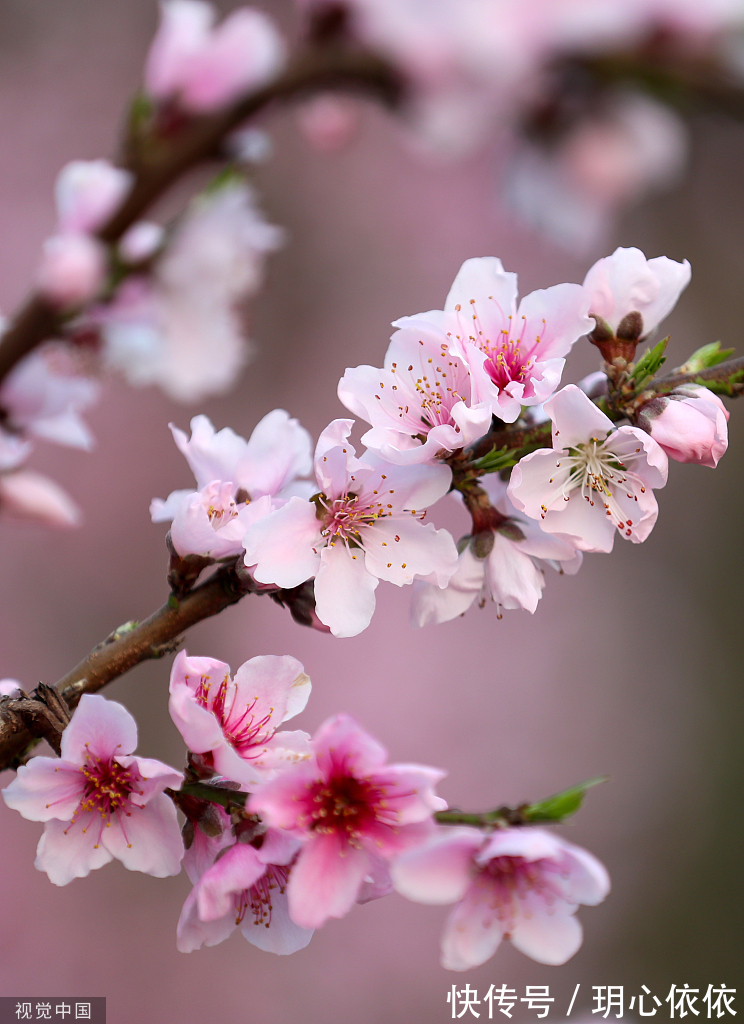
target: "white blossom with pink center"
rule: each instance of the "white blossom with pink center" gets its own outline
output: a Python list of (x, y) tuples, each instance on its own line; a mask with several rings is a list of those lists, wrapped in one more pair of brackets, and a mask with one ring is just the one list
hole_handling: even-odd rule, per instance
[(450, 534), (423, 522), (427, 508), (448, 491), (452, 473), (446, 465), (395, 466), (369, 453), (360, 461), (348, 439), (354, 421), (336, 419), (321, 433), (315, 453), (315, 468), (319, 493), (311, 502), (294, 496), (285, 505), (253, 523), (244, 536), (245, 560), (257, 581), (289, 589), (315, 576), (316, 615), (337, 636), (354, 636), (367, 627), (375, 610), (375, 589), (381, 579), (400, 586), (412, 583), (415, 577), (426, 577), (444, 587), (457, 567), (457, 552)]
[(628, 426), (617, 428), (576, 385), (568, 385), (546, 403), (545, 410), (553, 421), (553, 449), (540, 449), (523, 458), (512, 471), (508, 494), (516, 509), (541, 522), (542, 530), (567, 540), (580, 550), (610, 552), (617, 532), (637, 544), (648, 537), (658, 517), (658, 506), (651, 489), (665, 486), (669, 461), (661, 447), (643, 430)]
[(386, 765), (387, 752), (350, 717), (341, 714), (324, 722), (312, 740), (314, 759), (281, 774), (250, 797), (247, 809), (260, 815), (269, 827), (288, 829), (304, 843), (290, 874), (287, 890), (290, 916), (300, 927), (319, 928), (329, 917), (343, 917), (356, 901), (374, 898), (390, 890), (387, 860), (422, 840), (432, 829), (432, 814), (447, 806), (432, 790), (446, 773), (420, 765)]
[(173, 720), (190, 750), (203, 756), (217, 773), (243, 785), (254, 785), (274, 776), (278, 772), (310, 756), (309, 735), (301, 731), (278, 732), (279, 726), (303, 710), (310, 694), (311, 684), (300, 663), (289, 656), (262, 656), (251, 659), (242, 665), (232, 679), (230, 665), (210, 658), (190, 657), (182, 650), (175, 659), (171, 673), (169, 709)]
[(442, 942), (442, 965), (448, 969), (462, 971), (478, 966), (490, 958), (505, 937), (524, 954), (541, 963), (557, 965), (565, 962), (578, 951), (582, 941), (582, 928), (574, 915), (579, 904), (596, 905), (609, 893), (609, 878), (603, 865), (589, 852), (545, 831), (531, 828), (500, 829), (488, 836), (474, 828), (451, 828), (396, 859), (390, 868), (396, 891), (416, 902), (432, 904), (457, 903), (446, 924)]
[(260, 421), (247, 441), (228, 428), (216, 432), (208, 417), (201, 415), (191, 420), (192, 437), (171, 425), (174, 440), (195, 474), (198, 491), (177, 490), (165, 500), (154, 498), (149, 509), (154, 522), (172, 521), (171, 539), (179, 555), (198, 554), (221, 558), (242, 552), (242, 538), (254, 518), (282, 505), (293, 495), (310, 496), (313, 485), (298, 478), (308, 474), (312, 465), (310, 434), (284, 410), (273, 410)]
[(296, 925), (290, 918), (286, 890), (292, 862), (301, 846), (300, 841), (288, 833), (277, 829), (268, 829), (252, 843), (237, 842), (225, 851), (199, 878), (184, 905), (178, 925), (177, 936), (178, 950), (188, 953), (204, 945), (213, 946), (225, 940), (237, 926), (249, 942), (261, 949), (278, 954), (290, 954), (307, 946), (314, 931)]
[(400, 329), (393, 335), (382, 369), (366, 366), (347, 369), (338, 386), (339, 398), (350, 411), (373, 425), (361, 439), (364, 444), (390, 462), (405, 464), (434, 461), (441, 451), (448, 453), (468, 445), (487, 432), (491, 422), (491, 403), (472, 401), (470, 372), (466, 364), (449, 352), (449, 337), (435, 325), (414, 316), (402, 318), (393, 324)]
[(639, 427), (648, 431), (670, 458), (683, 463), (696, 463), (713, 469), (727, 449), (728, 443), (727, 422), (730, 415), (721, 399), (708, 388), (693, 383), (675, 389), (668, 396), (658, 396), (641, 408), (637, 421)]
[(487, 539), (482, 554), (478, 554), (478, 539), (474, 537), (460, 553), (458, 568), (443, 591), (425, 582), (415, 582), (411, 612), (412, 624), (417, 627), (449, 621), (464, 613), (477, 600), (482, 608), (488, 600), (495, 602), (499, 618), (503, 609), (525, 609), (534, 614), (545, 584), (544, 566), (548, 565), (559, 572), (572, 575), (579, 571), (583, 555), (570, 542), (547, 533), (539, 523), (518, 514), (507, 495), (506, 485), (493, 473), (480, 482), (500, 515), (507, 517), (499, 526), (486, 532)]
[(451, 353), (469, 368), (471, 375), (471, 404), (484, 403), (504, 422), (515, 422), (523, 406), (540, 405), (554, 392), (560, 381), (566, 355), (575, 341), (593, 328), (594, 323), (588, 316), (588, 298), (579, 285), (566, 283), (530, 293), (517, 305), (517, 275), (504, 271), (501, 261), (493, 256), (466, 260), (454, 281), (443, 310), (420, 315), (441, 328), (449, 340)]
[(279, 229), (267, 223), (256, 206), (253, 192), (244, 183), (234, 180), (193, 201), (174, 231), (162, 255), (155, 260), (150, 276), (129, 276), (119, 288), (112, 302), (94, 313), (93, 320), (102, 333), (104, 366), (123, 374), (130, 383), (139, 386), (156, 384), (177, 401), (192, 402), (231, 387), (249, 352), (235, 304), (260, 288), (265, 256), (279, 247), (282, 236)]
[(162, 791), (167, 787), (180, 787), (182, 774), (159, 761), (130, 755), (137, 745), (137, 728), (134, 719), (123, 706), (97, 695), (84, 694), (61, 738), (61, 758), (36, 757), (19, 769), (16, 778), (2, 793), (6, 804), (31, 820), (47, 823), (38, 846), (35, 867), (47, 873), (53, 884), (64, 885), (117, 858), (128, 868), (161, 877), (178, 874), (184, 852), (174, 804)]
[(215, 7), (200, 0), (166, 0), (161, 6), (161, 23), (149, 51), (145, 72), (145, 86), (148, 93), (157, 100), (175, 99), (184, 110), (195, 113), (209, 113), (229, 103), (240, 95), (265, 84), (280, 71), (285, 61), (285, 45), (273, 22), (262, 12), (246, 7), (236, 9), (214, 28)]
[(588, 294), (590, 316), (604, 320), (615, 333), (625, 317), (632, 313), (640, 314), (637, 338), (644, 338), (651, 334), (675, 306), (681, 293), (690, 281), (691, 269), (688, 260), (680, 263), (663, 256), (648, 260), (640, 249), (618, 247), (612, 255), (601, 259), (592, 266), (585, 277), (584, 286)]

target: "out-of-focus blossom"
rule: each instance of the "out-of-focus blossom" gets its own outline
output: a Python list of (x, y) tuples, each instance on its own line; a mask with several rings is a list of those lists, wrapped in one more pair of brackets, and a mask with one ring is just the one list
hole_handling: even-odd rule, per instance
[(399, 328), (393, 336), (382, 369), (366, 366), (347, 369), (338, 386), (339, 398), (350, 411), (373, 425), (363, 437), (362, 442), (390, 462), (405, 464), (435, 461), (439, 451), (452, 452), (473, 442), (487, 431), (491, 422), (490, 402), (474, 400), (470, 372), (466, 363), (449, 352), (450, 339), (442, 328), (422, 317), (410, 316), (396, 321), (393, 325)]
[(503, 191), (506, 200), (524, 221), (573, 251), (592, 249), (608, 233), (616, 216), (622, 209), (653, 191), (671, 184), (683, 169), (687, 151), (687, 131), (681, 119), (667, 107), (638, 93), (621, 92), (607, 99), (598, 110), (593, 110), (557, 139), (543, 145), (527, 138), (516, 141), (505, 172)]
[(543, 830), (528, 828), (499, 829), (489, 836), (474, 828), (449, 828), (419, 847), (403, 854), (390, 866), (395, 889), (412, 901), (431, 904), (457, 903), (447, 922), (442, 940), (442, 966), (452, 970), (467, 970), (488, 961), (505, 937), (520, 951), (540, 963), (558, 965), (566, 962), (581, 946), (583, 929), (574, 915), (579, 904), (596, 905), (609, 893), (609, 878), (603, 865), (587, 851)]
[(12, 697), (16, 695), (21, 688), (21, 684), (16, 680), (8, 678), (0, 679), (0, 696), (5, 696)]
[(46, 476), (30, 470), (20, 469), (12, 472), (0, 473), (0, 514), (39, 522), (51, 527), (74, 527), (79, 525), (82, 519), (81, 510), (63, 488)]
[(157, 100), (175, 99), (184, 110), (196, 113), (208, 113), (229, 103), (239, 96), (265, 84), (281, 70), (285, 60), (285, 45), (273, 22), (263, 13), (247, 7), (237, 8), (214, 28), (215, 11), (212, 5), (198, 0), (166, 0), (161, 6), (161, 23), (149, 51), (145, 71), (145, 86), (148, 93)]
[(450, 351), (471, 370), (471, 404), (482, 402), (490, 406), (492, 412), (506, 422), (515, 422), (523, 406), (540, 405), (554, 392), (560, 381), (566, 355), (576, 340), (591, 329), (593, 324), (588, 315), (588, 298), (580, 285), (567, 283), (532, 292), (517, 305), (517, 274), (505, 272), (500, 260), (494, 257), (467, 259), (457, 274), (442, 311), (430, 312), (421, 316), (443, 329), (450, 343)]
[(658, 396), (641, 408), (637, 421), (638, 426), (647, 431), (662, 448), (670, 458), (683, 463), (695, 463), (714, 468), (728, 447), (727, 422), (730, 414), (720, 398), (706, 387), (690, 384), (675, 389), (667, 396)]
[(358, 105), (351, 97), (329, 93), (324, 93), (311, 98), (302, 104), (298, 111), (298, 122), (301, 130), (315, 148), (324, 152), (335, 152), (347, 146), (355, 136), (359, 127), (360, 113)]
[(601, 259), (592, 266), (585, 277), (584, 286), (588, 294), (590, 314), (597, 320), (599, 328), (603, 320), (614, 335), (636, 341), (650, 335), (675, 306), (681, 293), (690, 281), (692, 271), (688, 260), (680, 263), (662, 256), (648, 260), (640, 249), (618, 247), (612, 255)]
[(544, 530), (568, 541), (580, 550), (610, 552), (617, 532), (638, 544), (647, 538), (658, 516), (658, 506), (651, 489), (665, 486), (669, 462), (662, 448), (643, 430), (628, 426), (617, 428), (576, 385), (569, 385), (547, 402), (544, 408), (553, 421), (553, 449), (540, 449), (523, 458), (512, 471), (508, 494), (515, 507), (540, 522)]
[(115, 167), (106, 160), (101, 159), (90, 161), (74, 161), (66, 165), (59, 174), (55, 186), (55, 194), (59, 219), (59, 231), (63, 234), (92, 234), (106, 222), (131, 189), (133, 178), (131, 172)]
[(175, 441), (194, 473), (199, 491), (174, 491), (166, 500), (154, 499), (149, 508), (154, 522), (172, 521), (171, 540), (179, 555), (198, 554), (218, 558), (241, 553), (243, 536), (253, 519), (254, 509), (259, 508), (263, 514), (282, 504), (292, 495), (311, 496), (311, 484), (297, 478), (309, 472), (312, 464), (310, 435), (283, 410), (273, 410), (259, 422), (248, 441), (226, 428), (216, 433), (208, 417), (198, 416), (191, 420), (192, 439), (171, 424)]
[(10, 424), (15, 428), (29, 434), (64, 445), (86, 449), (92, 448), (93, 439), (87, 426), (80, 418), (80, 412), (94, 403), (98, 396), (98, 383), (84, 374), (82, 361), (78, 352), (64, 343), (50, 342), (36, 349), (15, 366), (0, 387), (0, 406), (7, 412)]
[(161, 225), (148, 221), (141, 221), (134, 224), (124, 235), (118, 245), (120, 255), (127, 263), (136, 264), (149, 259), (156, 253), (163, 243), (165, 232)]
[(100, 290), (106, 276), (106, 253), (104, 247), (94, 238), (81, 234), (59, 234), (46, 240), (43, 247), (42, 259), (37, 272), (37, 285), (42, 294), (55, 306), (64, 307), (81, 305), (92, 300)]
[(121, 373), (134, 385), (156, 384), (178, 401), (193, 401), (228, 389), (247, 356), (246, 344), (235, 308), (239, 300), (255, 293), (260, 285), (265, 255), (279, 247), (282, 232), (265, 221), (255, 206), (253, 192), (243, 184), (233, 181), (194, 201), (174, 231), (162, 255), (155, 262), (149, 277), (130, 277), (121, 285), (112, 302), (95, 314), (103, 335), (103, 364)]
[(36, 757), (20, 768), (14, 781), (2, 792), (6, 804), (31, 820), (47, 823), (38, 847), (35, 867), (47, 873), (53, 884), (64, 885), (117, 858), (128, 868), (161, 877), (179, 873), (183, 850), (175, 807), (162, 790), (181, 785), (182, 775), (159, 761), (131, 756), (137, 744), (136, 722), (123, 706), (97, 695), (85, 694), (61, 736), (61, 758)]
[(238, 927), (249, 942), (261, 949), (278, 954), (290, 954), (306, 946), (312, 937), (312, 929), (302, 928), (295, 924), (289, 916), (286, 888), (292, 861), (301, 845), (298, 839), (278, 829), (268, 829), (260, 837), (260, 845), (237, 843), (225, 851), (198, 880), (186, 901), (178, 924), (177, 939), (179, 951), (186, 952), (220, 943)]
[(189, 750), (206, 756), (206, 761), (217, 773), (241, 784), (252, 785), (274, 776), (277, 771), (309, 757), (308, 734), (301, 731), (277, 732), (279, 726), (303, 710), (310, 694), (311, 684), (300, 663), (291, 657), (261, 656), (242, 664), (232, 679), (229, 665), (210, 658), (189, 657), (183, 650), (175, 659), (171, 673), (169, 711)]
[(259, 814), (270, 827), (287, 829), (303, 841), (303, 846), (291, 871), (287, 889), (291, 919), (304, 928), (319, 928), (329, 917), (343, 917), (356, 901), (370, 899), (389, 891), (388, 859), (420, 842), (431, 828), (433, 812), (446, 808), (446, 803), (432, 792), (445, 773), (419, 765), (386, 765), (387, 752), (349, 717), (341, 714), (324, 723), (313, 738), (314, 759), (280, 774), (249, 798), (248, 810)]
[(316, 615), (338, 636), (354, 636), (367, 627), (374, 611), (376, 587), (381, 579), (399, 586), (411, 583), (418, 575), (444, 587), (457, 566), (457, 551), (449, 533), (421, 523), (427, 508), (446, 493), (452, 477), (447, 465), (394, 466), (368, 454), (360, 461), (348, 439), (354, 421), (336, 419), (322, 432), (315, 450), (315, 469), (319, 493), (311, 502), (297, 497), (252, 524), (244, 536), (245, 561), (259, 582), (292, 588), (315, 576)]
[(414, 584), (411, 615), (413, 625), (421, 626), (449, 621), (464, 613), (478, 598), (482, 607), (488, 599), (495, 602), (499, 615), (502, 609), (524, 608), (534, 614), (545, 584), (543, 566), (548, 565), (562, 573), (575, 574), (581, 566), (582, 554), (569, 542), (545, 532), (539, 523), (517, 514), (506, 493), (506, 485), (494, 473), (481, 482), (501, 520), (497, 527), (474, 535), (459, 556), (458, 568), (445, 589), (437, 588), (428, 583), (418, 582)]

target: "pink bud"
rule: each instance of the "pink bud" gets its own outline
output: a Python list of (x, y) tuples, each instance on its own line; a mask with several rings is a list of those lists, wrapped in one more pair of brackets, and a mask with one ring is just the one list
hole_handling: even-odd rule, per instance
[(44, 244), (42, 260), (37, 275), (37, 284), (42, 293), (55, 304), (63, 307), (79, 305), (92, 299), (100, 289), (106, 273), (106, 259), (104, 247), (93, 238), (83, 234), (62, 234), (48, 239)]
[(102, 159), (93, 161), (74, 161), (66, 165), (59, 174), (55, 186), (55, 193), (61, 232), (86, 233), (95, 231), (109, 218), (131, 187), (132, 177), (130, 172), (115, 167), (107, 161)]
[(65, 491), (48, 477), (29, 470), (20, 470), (0, 475), (0, 511), (22, 518), (35, 520), (49, 526), (60, 527), (71, 527), (79, 525), (81, 520), (81, 511)]
[(124, 235), (119, 244), (119, 253), (126, 262), (134, 264), (147, 260), (155, 254), (163, 242), (164, 230), (161, 225), (148, 221), (138, 221)]
[(728, 447), (727, 422), (729, 414), (720, 398), (708, 389), (699, 385), (691, 384), (676, 389), (669, 396), (654, 399), (642, 408), (637, 424), (648, 432), (671, 458), (682, 463), (695, 463), (714, 468)]
[(359, 127), (360, 112), (358, 104), (346, 97), (328, 93), (319, 95), (304, 103), (298, 111), (298, 117), (300, 128), (313, 146), (322, 152), (333, 152), (344, 148), (352, 141)]
[(214, 11), (211, 5), (200, 0), (169, 0), (161, 5), (161, 21), (149, 51), (145, 68), (145, 86), (149, 95), (159, 100), (166, 99), (175, 94), (181, 87), (187, 75), (190, 62), (207, 41), (214, 19)]

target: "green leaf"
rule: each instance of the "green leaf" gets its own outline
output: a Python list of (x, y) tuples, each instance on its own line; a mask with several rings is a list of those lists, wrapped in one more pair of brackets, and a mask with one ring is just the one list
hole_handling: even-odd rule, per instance
[(629, 376), (636, 381), (639, 387), (647, 380), (656, 374), (666, 358), (664, 354), (666, 348), (669, 340), (669, 335), (652, 348), (648, 349), (635, 365)]
[(729, 358), (733, 353), (735, 349), (721, 349), (720, 344), (720, 340), (703, 346), (694, 352), (690, 357), (678, 370), (679, 373), (695, 373), (707, 368), (715, 366)]
[(500, 449), (494, 449), (476, 461), (472, 464), (479, 474), (484, 474), (498, 472), (512, 467), (517, 464), (518, 459), (516, 451), (505, 446)]
[(563, 820), (576, 812), (582, 805), (585, 793), (591, 788), (608, 780), (608, 776), (600, 776), (589, 780), (551, 796), (545, 800), (528, 806), (523, 812), (524, 819), (530, 822), (558, 822)]

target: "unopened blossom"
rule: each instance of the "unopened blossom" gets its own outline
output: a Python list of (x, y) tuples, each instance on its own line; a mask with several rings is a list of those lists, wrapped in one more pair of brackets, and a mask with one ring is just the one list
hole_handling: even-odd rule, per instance
[(55, 185), (55, 195), (59, 219), (59, 233), (91, 235), (107, 221), (129, 192), (134, 179), (131, 172), (115, 167), (104, 159), (89, 161), (74, 161), (67, 164), (58, 175)]
[(257, 581), (289, 589), (315, 576), (316, 615), (338, 636), (354, 636), (367, 627), (374, 611), (376, 587), (381, 579), (399, 586), (412, 583), (415, 577), (427, 577), (444, 587), (457, 566), (457, 552), (450, 534), (422, 522), (427, 508), (447, 492), (452, 477), (449, 467), (442, 465), (395, 466), (368, 454), (360, 461), (348, 439), (354, 421), (335, 420), (322, 432), (315, 450), (315, 465), (318, 493), (311, 502), (295, 496), (277, 510), (251, 524), (244, 538), (245, 560)]
[(6, 804), (30, 820), (46, 822), (45, 829), (38, 846), (35, 867), (47, 873), (53, 884), (64, 885), (117, 858), (128, 868), (161, 877), (179, 873), (183, 849), (174, 803), (162, 792), (167, 787), (178, 787), (183, 779), (180, 773), (161, 762), (131, 755), (137, 744), (137, 724), (124, 706), (97, 695), (84, 694), (61, 738), (61, 758), (36, 757), (20, 768), (14, 781), (2, 791)]
[(539, 405), (557, 389), (565, 362), (564, 357), (577, 339), (594, 327), (588, 315), (588, 299), (581, 286), (567, 283), (532, 292), (517, 304), (517, 275), (504, 271), (501, 261), (493, 256), (466, 260), (458, 273), (447, 297), (444, 310), (421, 315), (441, 329), (449, 340), (450, 352), (469, 369), (471, 377), (471, 407), (484, 402), (502, 421), (514, 422), (524, 406)]
[(546, 831), (532, 828), (498, 829), (489, 836), (474, 828), (448, 828), (417, 848), (402, 854), (390, 867), (396, 891), (416, 902), (431, 904), (457, 904), (446, 923), (442, 941), (442, 965), (447, 969), (463, 971), (485, 963), (495, 952), (503, 939), (509, 939), (516, 948), (539, 963), (558, 965), (566, 962), (581, 946), (583, 929), (574, 915), (579, 904), (594, 905), (602, 901), (609, 891), (609, 878), (603, 865), (590, 853)]
[(274, 23), (262, 12), (245, 6), (235, 10), (214, 28), (215, 10), (213, 6), (200, 0), (166, 0), (161, 5), (161, 22), (148, 55), (145, 73), (145, 86), (148, 93), (159, 101), (174, 99), (184, 110), (195, 113), (207, 113), (218, 109), (244, 94), (263, 85), (280, 71), (285, 61), (285, 45)]
[(522, 459), (512, 471), (508, 495), (516, 509), (539, 521), (543, 530), (567, 540), (580, 550), (610, 552), (617, 532), (637, 544), (648, 538), (658, 515), (658, 506), (651, 489), (666, 485), (669, 460), (661, 447), (643, 430), (628, 426), (617, 428), (576, 385), (568, 385), (546, 403), (545, 410), (553, 421), (553, 449), (539, 449)]
[(0, 516), (10, 515), (17, 518), (39, 522), (47, 526), (68, 528), (78, 526), (82, 519), (81, 510), (64, 489), (51, 478), (31, 470), (20, 469), (10, 472), (0, 473)]
[(153, 522), (172, 521), (171, 540), (179, 555), (197, 554), (218, 558), (239, 554), (242, 550), (242, 538), (257, 513), (264, 514), (296, 494), (308, 497), (312, 492), (309, 484), (299, 478), (309, 473), (312, 464), (310, 434), (283, 410), (273, 410), (258, 423), (248, 442), (228, 428), (216, 431), (208, 417), (201, 415), (191, 420), (192, 438), (171, 424), (174, 440), (193, 471), (198, 489), (173, 491), (166, 500), (154, 499), (150, 509)]
[(366, 366), (347, 369), (338, 386), (339, 398), (351, 412), (373, 425), (362, 438), (363, 443), (389, 461), (402, 464), (434, 461), (440, 452), (451, 452), (470, 444), (487, 432), (491, 422), (490, 402), (474, 400), (470, 371), (466, 363), (452, 354), (449, 349), (450, 339), (442, 328), (422, 318), (411, 316), (394, 321), (398, 329), (392, 337), (382, 369)]
[(312, 929), (300, 927), (290, 918), (286, 892), (287, 882), (292, 870), (291, 863), (302, 845), (296, 837), (277, 829), (267, 829), (252, 843), (235, 842), (200, 876), (185, 903), (178, 924), (177, 936), (178, 950), (188, 953), (204, 945), (212, 946), (224, 941), (237, 926), (249, 942), (261, 949), (278, 954), (290, 954), (306, 946), (312, 937)]
[(232, 677), (229, 665), (211, 658), (191, 657), (181, 650), (174, 662), (171, 674), (169, 711), (189, 750), (204, 756), (207, 762), (217, 773), (241, 784), (250, 785), (261, 782), (287, 767), (310, 756), (308, 734), (301, 731), (277, 731), (281, 725), (303, 710), (310, 694), (311, 684), (300, 663), (289, 656), (259, 656), (245, 662)]
[(111, 303), (96, 311), (93, 319), (103, 338), (103, 365), (121, 373), (134, 385), (156, 384), (175, 400), (191, 402), (229, 388), (249, 353), (235, 305), (260, 287), (265, 255), (280, 247), (281, 231), (266, 222), (256, 206), (253, 192), (242, 183), (234, 180), (193, 201), (147, 276), (132, 275), (122, 283)]
[(613, 334), (621, 338), (636, 341), (650, 335), (675, 306), (681, 293), (690, 281), (691, 269), (688, 260), (680, 263), (662, 256), (648, 260), (640, 249), (618, 247), (612, 255), (601, 259), (594, 264), (585, 277), (584, 286), (588, 294), (590, 315), (594, 317), (599, 328), (604, 322)]
[(523, 608), (534, 614), (545, 584), (544, 566), (549, 566), (562, 573), (575, 574), (581, 566), (582, 554), (568, 541), (552, 535), (543, 530), (540, 523), (518, 514), (508, 498), (505, 485), (495, 473), (486, 477), (482, 483), (497, 514), (497, 525), (470, 537), (459, 556), (458, 568), (444, 590), (423, 582), (414, 583), (411, 616), (413, 625), (420, 626), (445, 622), (463, 614), (477, 599), (482, 607), (489, 599), (496, 604), (499, 617), (503, 609)]
[(445, 802), (434, 794), (433, 788), (445, 773), (419, 765), (386, 765), (387, 752), (349, 716), (339, 715), (324, 722), (312, 740), (314, 759), (282, 773), (249, 797), (248, 810), (258, 814), (270, 827), (288, 829), (304, 843), (291, 871), (287, 890), (290, 916), (298, 925), (308, 928), (320, 927), (329, 917), (343, 917), (357, 900), (364, 900), (389, 892), (388, 860), (422, 839), (430, 830), (433, 812), (446, 808)]
[(105, 249), (96, 239), (84, 234), (59, 234), (48, 239), (44, 242), (41, 262), (37, 272), (37, 286), (42, 293), (53, 305), (61, 307), (76, 306), (89, 302), (98, 294), (105, 280), (107, 266)]
[(729, 413), (722, 401), (717, 395), (706, 387), (694, 384), (688, 384), (677, 388), (665, 396), (658, 396), (641, 408), (637, 420), (638, 426), (649, 432), (670, 458), (683, 463), (695, 463), (714, 468), (728, 447), (728, 435), (727, 424)]
[(82, 358), (74, 348), (59, 342), (49, 342), (36, 349), (15, 365), (0, 387), (0, 406), (6, 411), (10, 425), (24, 433), (68, 446), (89, 449), (93, 446), (93, 437), (79, 414), (97, 400), (99, 389), (98, 383), (85, 374)]

